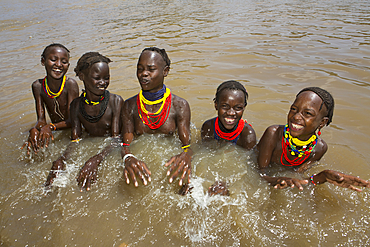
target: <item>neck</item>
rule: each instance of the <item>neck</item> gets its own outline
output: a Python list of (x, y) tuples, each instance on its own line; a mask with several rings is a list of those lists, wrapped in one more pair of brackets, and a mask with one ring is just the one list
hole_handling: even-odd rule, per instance
[(238, 126), (239, 122), (239, 119), (233, 128), (229, 130), (225, 128), (223, 124), (222, 123), (219, 118), (217, 118), (220, 130), (223, 132), (227, 133), (231, 133), (231, 132), (235, 131)]
[(166, 92), (166, 86), (163, 84), (162, 88), (160, 88), (155, 91), (142, 91), (143, 96), (148, 100), (151, 101), (159, 100), (159, 99), (163, 98), (163, 97)]
[(86, 94), (86, 98), (90, 101), (100, 101), (101, 97), (104, 95), (105, 91), (104, 92), (102, 95), (98, 95), (94, 94), (90, 91), (89, 90), (85, 90)]

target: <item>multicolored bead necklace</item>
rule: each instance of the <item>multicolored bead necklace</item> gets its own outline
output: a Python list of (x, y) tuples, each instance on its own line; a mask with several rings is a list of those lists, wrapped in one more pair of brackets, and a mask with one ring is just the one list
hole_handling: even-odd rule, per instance
[(51, 91), (47, 83), (47, 77), (44, 78), (42, 82), (43, 88), (48, 97), (53, 99), (57, 97), (59, 97), (63, 90), (65, 85), (66, 80), (66, 76), (64, 75), (63, 77), (60, 85), (60, 89), (55, 93)]
[[(309, 157), (312, 151), (313, 151), (317, 144), (317, 138), (316, 134), (312, 135), (307, 141), (302, 141), (297, 138), (293, 138), (290, 134), (290, 129), (289, 131), (288, 123), (284, 128), (284, 133), (282, 139), (282, 147), (281, 164), (285, 166), (298, 166), (304, 163)], [(291, 160), (288, 156), (288, 151), (293, 156), (297, 156), (296, 158)], [(283, 159), (284, 158), (289, 164), (284, 164)]]
[(86, 98), (86, 92), (84, 92), (83, 91), (82, 96), (86, 104), (91, 105), (96, 105), (100, 104), (103, 100), (104, 99), (104, 95), (101, 96), (99, 100), (100, 101), (92, 101)]
[(215, 120), (215, 131), (217, 135), (221, 138), (229, 141), (233, 141), (238, 138), (242, 131), (243, 131), (246, 120), (240, 119), (237, 126), (235, 130), (229, 133), (222, 131), (219, 124), (219, 120), (218, 116)]
[[(166, 88), (165, 92), (161, 98), (157, 100), (153, 101), (151, 101), (147, 99), (143, 96), (143, 91), (141, 90), (137, 97), (137, 102), (138, 112), (140, 117), (144, 124), (148, 126), (151, 129), (157, 129), (164, 124), (164, 123), (167, 119), (170, 111), (172, 98), (171, 94), (170, 89)], [(159, 110), (154, 113), (149, 112), (145, 107), (145, 105), (152, 105), (159, 104), (161, 103)]]

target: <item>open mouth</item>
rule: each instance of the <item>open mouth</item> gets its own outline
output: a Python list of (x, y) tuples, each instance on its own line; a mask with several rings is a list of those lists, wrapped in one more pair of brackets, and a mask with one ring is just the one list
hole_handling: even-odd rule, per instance
[(296, 124), (292, 123), (291, 122), (291, 126), (292, 130), (297, 131), (302, 130), (304, 127), (301, 125)]
[(224, 118), (224, 120), (227, 125), (231, 125), (235, 124), (236, 119), (234, 118)]

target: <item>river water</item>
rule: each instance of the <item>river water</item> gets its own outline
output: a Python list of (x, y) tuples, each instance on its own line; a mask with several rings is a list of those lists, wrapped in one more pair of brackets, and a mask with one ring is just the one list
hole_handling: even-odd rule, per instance
[[(204, 121), (217, 115), (212, 102), (217, 86), (225, 80), (233, 79), (245, 84), (250, 96), (244, 118), (253, 125), (259, 138), (267, 126), (274, 124), (285, 124), (287, 112), (297, 92), (306, 86), (320, 86), (331, 92), (336, 102), (333, 123), (321, 131), (330, 149), (321, 162), (304, 175), (316, 173), (324, 169), (332, 169), (369, 179), (370, 97), (370, 3), (366, 1), (309, 1), (273, 0), (259, 1), (165, 0), (161, 1), (139, 0), (134, 1), (102, 0), (88, 1), (2, 0), (0, 23), (0, 125), (1, 164), (0, 183), (0, 209), (1, 215), (0, 244), (6, 246), (283, 246), (368, 246), (370, 233), (369, 188), (360, 193), (326, 184), (315, 187), (307, 185), (302, 193), (296, 189), (275, 190), (260, 179), (257, 172), (254, 154), (231, 145), (201, 145), (199, 129)], [(71, 50), (71, 65), (67, 75), (71, 77), (78, 58), (87, 51), (98, 51), (112, 59), (110, 92), (121, 95), (125, 99), (138, 93), (139, 87), (135, 73), (138, 56), (144, 47), (155, 46), (166, 49), (173, 63), (165, 84), (176, 94), (188, 100), (192, 113), (192, 146), (196, 154), (193, 159), (193, 192), (186, 196), (177, 195), (178, 185), (167, 183), (165, 161), (180, 151), (178, 137), (143, 135), (132, 144), (132, 151), (147, 163), (152, 172), (152, 181), (148, 186), (136, 188), (124, 182), (119, 150), (114, 150), (101, 165), (98, 181), (89, 192), (80, 192), (75, 179), (76, 173), (88, 158), (102, 149), (109, 139), (99, 138), (84, 138), (77, 151), (67, 163), (67, 169), (55, 182), (53, 189), (47, 193), (42, 188), (52, 163), (69, 143), (69, 130), (55, 132), (55, 140), (48, 149), (30, 157), (19, 149), (36, 120), (31, 84), (35, 79), (45, 77), (45, 72), (40, 63), (40, 56), (44, 47), (53, 42), (63, 43)], [(216, 180), (223, 180), (229, 185), (230, 197), (207, 197), (206, 190)], [(280, 175), (294, 175), (290, 171), (276, 170)], [(84, 84), (76, 78), (81, 90)]]

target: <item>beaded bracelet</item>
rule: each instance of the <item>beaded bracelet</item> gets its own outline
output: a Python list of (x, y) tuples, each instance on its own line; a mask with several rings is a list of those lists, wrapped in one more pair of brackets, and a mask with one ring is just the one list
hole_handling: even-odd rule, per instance
[(121, 146), (130, 146), (130, 144), (124, 143), (120, 143)]
[(57, 128), (56, 127), (53, 123), (49, 123), (49, 125), (53, 128), (54, 132)]
[(180, 148), (182, 148), (184, 152), (188, 152), (188, 150), (190, 146), (190, 144), (188, 145), (183, 146)]
[(77, 138), (79, 139), (71, 140), (71, 142), (75, 143), (79, 143), (82, 139), (81, 138)]
[(316, 186), (317, 184), (314, 182), (313, 177), (317, 174), (315, 174), (311, 176), (310, 179), (312, 183)]

